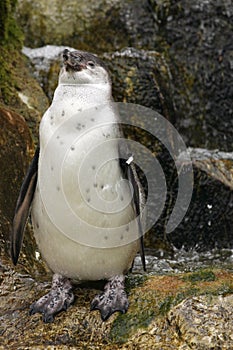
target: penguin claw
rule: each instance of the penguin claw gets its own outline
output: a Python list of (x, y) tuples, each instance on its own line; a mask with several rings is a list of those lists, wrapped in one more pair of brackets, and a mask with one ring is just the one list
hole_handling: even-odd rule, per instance
[(31, 305), (30, 309), (29, 314), (32, 315), (36, 313), (42, 313), (42, 318), (45, 323), (50, 323), (54, 321), (54, 315), (58, 313), (63, 310), (66, 310), (70, 306), (74, 299), (74, 296), (71, 290), (72, 288), (70, 281), (68, 279), (56, 274), (53, 276), (53, 280), (52, 287), (49, 293), (45, 295)]
[(102, 320), (105, 321), (114, 313), (118, 311), (124, 314), (128, 309), (129, 304), (128, 300), (127, 295), (124, 289), (124, 276), (115, 276), (107, 283), (105, 287), (104, 292), (96, 296), (93, 300), (91, 304), (91, 311), (95, 310), (99, 310), (101, 315)]

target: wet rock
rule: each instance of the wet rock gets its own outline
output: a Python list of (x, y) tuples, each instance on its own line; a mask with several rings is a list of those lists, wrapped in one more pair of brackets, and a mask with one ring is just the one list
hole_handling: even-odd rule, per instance
[(93, 0), (89, 1), (87, 6), (86, 1), (79, 1), (78, 3), (74, 0), (63, 2), (56, 0), (48, 2), (44, 0), (37, 1), (36, 3), (29, 0), (18, 0), (17, 12), (18, 22), (23, 29), (25, 34), (25, 45), (31, 47), (37, 47), (52, 43), (56, 45), (68, 45), (76, 48), (99, 53), (119, 49), (129, 45), (141, 48), (153, 48), (153, 44), (155, 39), (153, 14), (150, 11), (147, 1), (124, 1), (120, 0), (114, 1)]
[(29, 129), (23, 117), (19, 115), (11, 110), (1, 107), (0, 108), (0, 140), (1, 148), (0, 152), (1, 172), (0, 176), (1, 178), (0, 184), (1, 184), (0, 200), (1, 216), (1, 220), (5, 220), (1, 222), (2, 230), (2, 239), (6, 239), (9, 231), (9, 224), (13, 215), (18, 193), (22, 179), (27, 168), (28, 160), (30, 154), (32, 155), (34, 149)]
[[(175, 199), (177, 195), (179, 188), (177, 181), (177, 173), (171, 162), (167, 162), (166, 158), (161, 160), (164, 172), (170, 174), (167, 178), (168, 192), (164, 212), (157, 224), (147, 236), (148, 246), (154, 246), (159, 250), (159, 244), (155, 242), (160, 238), (163, 240), (165, 236), (170, 243), (179, 249), (182, 247), (189, 249), (194, 247), (198, 250), (209, 250), (215, 248), (232, 248), (233, 244), (233, 176), (232, 170), (233, 164), (233, 154), (224, 152), (212, 151), (201, 149), (189, 149), (193, 167), (194, 180), (193, 185), (192, 198), (187, 212), (182, 221), (177, 228), (166, 236), (165, 235), (166, 223), (175, 204)], [(182, 170), (185, 171), (185, 164)]]
[(0, 20), (1, 25), (0, 28), (0, 34), (1, 46), (10, 46), (16, 48), (20, 48), (22, 44), (23, 40), (23, 35), (22, 31), (18, 25), (16, 23), (14, 16), (14, 14), (16, 6), (16, 1), (12, 0), (3, 0), (1, 1)]
[(185, 344), (192, 348), (207, 350), (208, 349), (230, 349), (233, 344), (233, 325), (232, 321), (233, 313), (233, 295), (227, 296), (201, 296), (192, 298), (184, 301), (168, 313), (168, 320), (171, 326), (175, 327), (177, 335), (180, 339), (185, 339)]
[(104, 54), (103, 57), (111, 73), (113, 89), (113, 95), (116, 102), (124, 102), (138, 104), (152, 109), (162, 114), (166, 118), (171, 121), (173, 121), (174, 115), (174, 107), (171, 96), (171, 92), (173, 88), (170, 78), (170, 70), (163, 55), (155, 51), (137, 50), (129, 47), (122, 50), (114, 52), (110, 54)]
[[(9, 241), (11, 226), (18, 194), (30, 160), (34, 152), (34, 147), (29, 129), (23, 117), (11, 110), (6, 108), (0, 107), (0, 142), (1, 146), (0, 151), (0, 166), (1, 170), (0, 177), (0, 233), (0, 256), (2, 266), (9, 266), (10, 262)], [(20, 265), (24, 271), (33, 271), (44, 270), (43, 263), (40, 267), (40, 262), (35, 260), (35, 254), (36, 246), (32, 232), (29, 227), (28, 227), (25, 233), (25, 237)]]
[[(114, 314), (107, 322), (103, 323), (98, 312), (89, 312), (90, 302), (102, 287), (95, 285), (82, 285), (75, 289), (75, 302), (68, 310), (57, 315), (54, 322), (50, 324), (43, 323), (40, 315), (29, 316), (28, 311), (31, 303), (48, 291), (50, 285), (48, 276), (38, 276), (36, 281), (28, 274), (24, 274), (10, 270), (0, 269), (0, 279), (1, 285), (0, 292), (1, 300), (0, 313), (1, 317), (0, 336), (1, 346), (10, 349), (15, 349), (54, 347), (61, 349), (65, 347), (82, 349), (86, 347), (105, 350), (116, 349), (187, 349), (195, 337), (195, 349), (202, 349), (203, 341), (216, 340), (216, 344), (222, 349), (231, 349), (229, 345), (232, 338), (231, 320), (232, 316), (232, 273), (219, 270), (200, 271), (199, 273), (162, 276), (149, 276), (131, 275), (127, 281), (127, 292), (129, 293), (130, 305), (128, 312), (124, 315)], [(203, 326), (195, 330), (195, 324)], [(201, 335), (203, 331), (207, 338), (203, 339)], [(189, 315), (193, 316), (192, 320)]]
[(183, 221), (177, 230), (177, 236), (174, 240), (180, 248), (179, 242), (182, 235), (184, 246), (188, 247), (197, 245), (200, 249), (223, 248), (229, 248), (233, 246), (233, 224), (232, 220), (233, 216), (233, 179), (232, 175), (233, 155), (228, 153), (220, 152), (210, 152), (198, 149), (191, 151), (191, 155), (194, 171), (194, 187), (192, 199), (189, 209)]
[[(179, 324), (187, 329), (187, 321), (179, 322), (178, 310), (182, 309), (184, 304), (183, 313), (195, 315), (199, 325), (204, 319), (208, 320), (208, 314), (211, 318), (212, 324), (218, 328), (215, 331), (210, 328), (206, 327), (208, 334), (218, 335), (218, 348), (227, 349), (231, 348), (231, 324), (229, 327), (229, 333), (224, 321), (229, 325), (231, 321), (232, 309), (232, 274), (222, 271), (208, 271), (200, 271), (196, 273), (172, 276), (157, 276), (151, 277), (131, 290), (131, 308), (125, 317), (118, 317), (114, 322), (111, 329), (111, 335), (115, 341), (126, 341), (122, 348), (127, 350), (132, 348), (143, 349), (149, 348), (158, 349), (189, 349), (191, 344), (189, 334), (184, 332), (180, 335)], [(200, 313), (195, 309), (196, 305), (193, 296), (202, 301), (205, 309), (205, 316), (202, 312), (200, 307)], [(196, 332), (199, 336), (194, 346), (195, 349), (202, 349), (201, 327)], [(226, 307), (226, 318), (221, 319), (221, 306)], [(228, 297), (214, 297), (214, 295), (220, 295), (226, 293), (231, 293)], [(229, 287), (225, 290), (224, 285)], [(216, 344), (212, 341), (212, 346)], [(173, 313), (176, 317), (172, 318)], [(209, 295), (202, 297), (205, 294)]]
[(0, 46), (1, 79), (0, 84), (0, 104), (3, 106), (8, 106), (18, 114), (23, 115), (29, 126), (31, 131), (34, 142), (37, 143), (38, 139), (38, 128), (42, 113), (44, 112), (48, 105), (48, 100), (41, 88), (34, 78), (30, 75), (25, 58), (21, 54), (20, 50), (16, 50), (11, 47), (10, 49)]
[[(14, 15), (16, 1), (9, 1), (3, 0), (1, 3), (0, 19), (1, 23), (0, 36), (0, 103), (0, 163), (1, 168), (0, 183), (0, 246), (1, 268), (9, 267), (10, 262), (9, 249), (9, 233), (11, 228), (11, 224), (20, 187), (28, 166), (30, 160), (34, 152), (34, 146), (33, 141), (38, 142), (38, 127), (41, 114), (47, 106), (48, 100), (36, 81), (33, 79), (28, 71), (27, 64), (21, 53), (21, 47), (23, 39), (22, 33), (15, 22)], [(26, 230), (25, 241), (22, 257), (22, 271), (28, 271), (36, 266), (34, 256), (35, 244), (30, 230)]]
[[(218, 148), (225, 151), (231, 151), (233, 146), (232, 121), (232, 94), (231, 83), (233, 78), (232, 61), (232, 47), (231, 42), (233, 7), (229, 0), (219, 1), (206, 1), (204, 5), (201, 0), (190, 1), (184, 0), (178, 2), (170, 1), (107, 1), (92, 1), (87, 4), (81, 1), (76, 7), (76, 2), (71, 0), (61, 5), (58, 0), (48, 4), (45, 0), (35, 3), (28, 0), (20, 0), (18, 6), (19, 22), (23, 26), (26, 37), (26, 45), (33, 47), (51, 43), (70, 46), (98, 53), (119, 51), (125, 47), (132, 47), (145, 50), (155, 50), (163, 55), (171, 72), (169, 80), (175, 87), (169, 91), (168, 97), (175, 108), (175, 124), (178, 129), (185, 137), (185, 141), (192, 147)], [(129, 67), (127, 62), (123, 70), (127, 67), (129, 74), (134, 75), (134, 67)], [(151, 96), (154, 91), (154, 85), (149, 83)], [(131, 82), (131, 87), (135, 80), (128, 77)], [(125, 83), (122, 79), (121, 85)]]
[(183, 135), (190, 146), (212, 149), (218, 148), (227, 151), (231, 151), (233, 144), (233, 113), (232, 104), (233, 92), (232, 88), (233, 72), (232, 66), (233, 54), (231, 41), (233, 9), (233, 3), (227, 0), (221, 1), (208, 0), (204, 2), (200, 0), (191, 1), (183, 0), (178, 2), (170, 1), (162, 1), (150, 0), (158, 27), (157, 40), (160, 44), (156, 50), (166, 53), (166, 57), (169, 63), (175, 85), (175, 91), (173, 98), (177, 108), (176, 126)]
[(0, 35), (0, 77), (0, 106), (5, 107), (9, 106), (10, 109), (21, 115), (23, 115), (31, 129), (32, 135), (35, 143), (37, 140), (39, 120), (46, 107), (48, 102), (46, 97), (39, 85), (31, 76), (28, 70), (26, 61), (21, 53), (21, 49), (23, 40), (23, 34), (15, 22), (14, 15), (16, 1), (9, 1), (3, 0), (1, 3), (0, 20), (1, 24)]

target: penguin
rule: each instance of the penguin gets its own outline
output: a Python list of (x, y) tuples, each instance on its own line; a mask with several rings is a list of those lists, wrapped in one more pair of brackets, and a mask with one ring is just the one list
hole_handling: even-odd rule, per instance
[(145, 260), (143, 242), (142, 212), (145, 205), (145, 197), (132, 156), (126, 149), (112, 97), (110, 76), (104, 63), (95, 55), (87, 52), (64, 49), (63, 54), (63, 63), (59, 76), (58, 84), (51, 105), (42, 117), (39, 132), (39, 144), (21, 187), (12, 224), (11, 237), (11, 255), (13, 263), (17, 264), (22, 244), (25, 226), (30, 215), (37, 244), (43, 258), (53, 273), (51, 291), (30, 306), (30, 314), (41, 313), (44, 322), (53, 322), (55, 315), (70, 306), (74, 300), (73, 284), (77, 282), (102, 280), (106, 281), (104, 291), (95, 297), (91, 304), (91, 310), (99, 310), (103, 321), (107, 320), (116, 311), (123, 313), (127, 311), (129, 304), (125, 288), (125, 276), (131, 268), (136, 254), (140, 251), (143, 266), (145, 271)]

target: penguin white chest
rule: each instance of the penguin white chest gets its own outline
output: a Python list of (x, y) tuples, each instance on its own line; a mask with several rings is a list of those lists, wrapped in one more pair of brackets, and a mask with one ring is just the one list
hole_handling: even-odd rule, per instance
[[(124, 273), (128, 270), (138, 249), (138, 227), (132, 202), (132, 195), (129, 183), (123, 178), (119, 163), (118, 142), (119, 133), (114, 112), (108, 99), (101, 90), (92, 87), (60, 86), (56, 91), (54, 100), (51, 106), (44, 116), (40, 128), (40, 153), (38, 173), (38, 184), (32, 207), (32, 219), (36, 238), (40, 250), (44, 258), (52, 270), (65, 276), (82, 280), (95, 280), (105, 278)], [(103, 105), (96, 104), (99, 100), (103, 101)]]

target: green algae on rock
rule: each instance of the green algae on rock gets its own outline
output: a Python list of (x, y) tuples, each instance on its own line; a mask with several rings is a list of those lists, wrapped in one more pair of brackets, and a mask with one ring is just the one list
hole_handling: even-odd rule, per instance
[[(134, 1), (126, 0), (91, 0), (88, 2), (81, 0), (78, 3), (74, 0), (69, 0), (65, 2), (58, 0), (52, 0), (49, 2), (45, 0), (34, 1), (26, 0), (19, 0), (17, 9), (18, 21), (23, 29), (25, 34), (25, 45), (31, 47), (37, 47), (52, 43), (56, 45), (68, 45), (82, 50), (99, 53), (120, 49), (129, 45), (140, 48), (153, 48), (155, 36), (154, 29), (155, 25), (153, 15), (148, 9), (148, 4), (146, 0), (138, 0)], [(145, 21), (148, 27), (144, 30)]]
[(15, 48), (19, 48), (22, 46), (23, 38), (23, 33), (19, 26), (16, 22), (14, 16), (17, 0), (2, 0), (0, 3), (0, 24), (1, 22), (0, 30), (0, 34), (1, 46), (6, 46)]
[(11, 109), (24, 116), (29, 126), (35, 143), (37, 142), (39, 122), (42, 114), (48, 106), (48, 100), (39, 85), (30, 74), (27, 67), (27, 63), (25, 59), (19, 51), (14, 49), (9, 49), (0, 46), (0, 61), (1, 65), (0, 72), (1, 76), (0, 87), (0, 105), (10, 106)]
[[(37, 143), (38, 127), (41, 114), (47, 106), (48, 102), (46, 97), (36, 81), (30, 76), (25, 59), (20, 51), (22, 46), (23, 37), (21, 32), (14, 19), (16, 0), (2, 0), (0, 6), (0, 20), (1, 22), (0, 35), (1, 40), (0, 45), (0, 120), (1, 127), (0, 136), (0, 141), (1, 147), (0, 151), (1, 173), (0, 209), (1, 215), (0, 223), (1, 227), (1, 263), (9, 258), (9, 232), (11, 228), (11, 222), (20, 186), (28, 165), (28, 163), (34, 151), (33, 141)], [(35, 244), (29, 230), (25, 241), (24, 252), (24, 263), (27, 262), (25, 268), (30, 270), (36, 263), (34, 255)], [(30, 126), (31, 130), (27, 127)]]
[[(55, 347), (61, 349), (66, 347), (79, 349), (88, 348), (108, 350), (117, 349), (189, 349), (194, 339), (195, 349), (213, 349), (208, 341), (213, 343), (215, 339), (218, 348), (230, 350), (232, 337), (232, 306), (233, 278), (232, 273), (222, 270), (210, 270), (217, 278), (213, 281), (198, 281), (192, 282), (185, 280), (186, 274), (182, 274), (163, 276), (148, 276), (144, 281), (136, 276), (131, 275), (129, 284), (133, 287), (129, 289), (130, 299), (130, 307), (128, 313), (124, 315), (113, 315), (107, 322), (102, 323), (99, 313), (89, 311), (89, 302), (98, 291), (82, 286), (74, 292), (77, 297), (73, 305), (64, 313), (57, 315), (55, 322), (50, 324), (44, 324), (38, 314), (29, 317), (28, 310), (30, 303), (38, 296), (43, 294), (49, 288), (48, 275), (43, 281), (39, 278), (36, 283), (28, 274), (21, 274), (8, 270), (1, 270), (1, 282), (4, 287), (0, 289), (0, 293), (2, 302), (0, 310), (1, 316), (0, 339), (1, 345), (8, 349), (43, 348)], [(202, 337), (202, 322), (205, 338)], [(225, 287), (226, 293), (220, 293)], [(203, 341), (207, 342), (203, 348)], [(195, 328), (195, 324), (201, 326)]]

